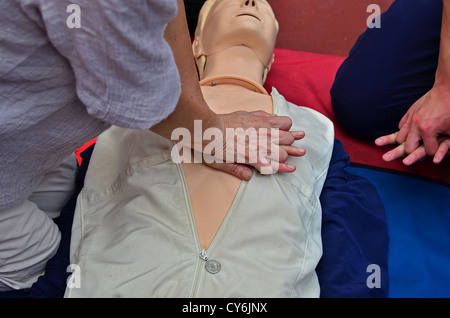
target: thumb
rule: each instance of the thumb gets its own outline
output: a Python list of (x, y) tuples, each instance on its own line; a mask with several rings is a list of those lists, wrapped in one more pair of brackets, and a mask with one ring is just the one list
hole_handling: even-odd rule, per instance
[(240, 179), (245, 181), (249, 181), (251, 178), (253, 173), (252, 172), (251, 168), (245, 165), (233, 163), (218, 163), (214, 162), (210, 163), (205, 163), (204, 161), (204, 164), (214, 169), (216, 169), (232, 175)]

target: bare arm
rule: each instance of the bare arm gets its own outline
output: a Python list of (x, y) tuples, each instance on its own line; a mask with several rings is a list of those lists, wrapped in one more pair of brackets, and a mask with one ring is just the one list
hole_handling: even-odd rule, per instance
[[(303, 138), (303, 134), (299, 132), (289, 132), (292, 122), (289, 117), (265, 115), (260, 112), (249, 113), (243, 111), (230, 114), (219, 115), (211, 111), (204, 99), (200, 87), (189, 35), (183, 0), (178, 0), (179, 10), (176, 18), (166, 27), (165, 37), (172, 49), (180, 74), (182, 91), (178, 104), (174, 112), (166, 119), (154, 126), (150, 130), (170, 140), (173, 129), (184, 127), (191, 131), (191, 136), (194, 136), (194, 120), (202, 120), (202, 129), (219, 128), (225, 134), (226, 128), (279, 128), (279, 146), (278, 165), (278, 172), (290, 172), (295, 171), (295, 167), (285, 162), (289, 155), (299, 156), (304, 153), (297, 148), (289, 146), (296, 140)], [(211, 167), (224, 171), (244, 180), (250, 180), (252, 173), (251, 169), (247, 165), (232, 163), (223, 163), (219, 164), (213, 163)], [(262, 163), (250, 164), (260, 171)], [(225, 140), (224, 141), (224, 149), (226, 149)]]
[(443, 13), (441, 33), (441, 38), (439, 58), (438, 66), (436, 74), (436, 80), (435, 85), (445, 85), (446, 87), (450, 87), (450, 0), (443, 0)]
[(400, 146), (382, 156), (387, 162), (405, 156), (408, 156), (403, 160), (404, 164), (409, 165), (414, 163), (427, 155), (434, 156), (434, 163), (441, 163), (448, 151), (448, 144), (450, 133), (450, 0), (443, 0), (443, 10), (439, 56), (438, 66), (436, 72), (434, 86), (410, 108), (400, 122), (399, 126), (400, 130), (393, 134), (381, 137), (376, 140), (376, 144), (380, 146), (388, 145), (398, 143)]
[(219, 116), (210, 110), (202, 95), (193, 56), (184, 8), (184, 1), (178, 0), (179, 7), (177, 16), (167, 27), (165, 33), (165, 38), (171, 47), (174, 54), (178, 69), (180, 74), (182, 91), (176, 110), (165, 120), (151, 128), (152, 131), (170, 140), (172, 131), (177, 128), (182, 127), (186, 128), (193, 133), (194, 129), (194, 120), (199, 119), (203, 120), (203, 126), (210, 127), (220, 127)]

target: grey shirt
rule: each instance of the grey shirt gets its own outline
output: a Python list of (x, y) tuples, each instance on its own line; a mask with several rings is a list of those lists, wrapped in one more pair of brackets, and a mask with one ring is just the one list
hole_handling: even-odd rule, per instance
[[(177, 5), (175, 0), (1, 0), (0, 5), (0, 211), (21, 202), (31, 194), (45, 172), (57, 165), (74, 150), (106, 129), (112, 124), (126, 128), (147, 129), (164, 119), (174, 110), (181, 91), (179, 76), (171, 50), (163, 36), (166, 25), (176, 15)], [(71, 28), (75, 11), (68, 11), (69, 4), (78, 4), (80, 28)]]

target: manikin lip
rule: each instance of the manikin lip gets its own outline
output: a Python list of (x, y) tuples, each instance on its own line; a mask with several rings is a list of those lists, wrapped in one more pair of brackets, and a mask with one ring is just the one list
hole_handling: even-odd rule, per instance
[(245, 16), (249, 16), (254, 18), (260, 21), (261, 21), (261, 19), (255, 15), (250, 13), (242, 13), (240, 14), (239, 14), (235, 17)]

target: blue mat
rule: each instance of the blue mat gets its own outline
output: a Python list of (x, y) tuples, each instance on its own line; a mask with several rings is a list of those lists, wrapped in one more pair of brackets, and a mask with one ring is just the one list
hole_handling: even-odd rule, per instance
[(388, 227), (389, 241), (388, 261), (389, 283), (389, 298), (445, 298), (450, 297), (450, 186), (410, 176), (370, 169), (364, 167), (350, 166), (345, 169), (352, 173), (366, 178), (375, 186), (384, 205)]

